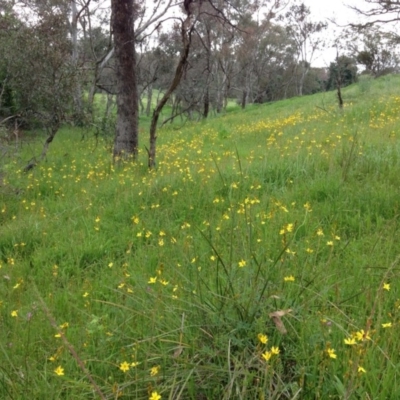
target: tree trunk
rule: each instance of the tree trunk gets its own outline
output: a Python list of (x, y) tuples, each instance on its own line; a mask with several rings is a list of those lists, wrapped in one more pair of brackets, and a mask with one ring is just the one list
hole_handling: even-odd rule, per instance
[(140, 114), (144, 114), (145, 110), (143, 100), (141, 96), (139, 95), (138, 99), (139, 99), (140, 110)]
[(153, 89), (152, 84), (149, 84), (147, 90), (147, 98), (146, 111), (146, 115), (148, 116), (150, 115), (152, 99)]
[(229, 95), (231, 84), (229, 79), (226, 79), (225, 85), (224, 86), (223, 103), (223, 108), (226, 112), (226, 107), (227, 109)]
[[(338, 76), (336, 80), (337, 95), (338, 99), (338, 104), (340, 109), (343, 109), (344, 103), (342, 96), (341, 89), (342, 84), (340, 76)], [(338, 75), (340, 75), (340, 70), (339, 69)]]
[[(219, 113), (222, 111), (223, 102), (222, 93), (223, 88), (220, 87), (217, 82), (216, 100), (216, 112)], [(217, 78), (218, 80), (218, 76), (217, 74)]]
[(340, 65), (339, 58), (339, 54), (337, 50), (336, 62), (337, 66), (336, 86), (338, 102), (339, 108), (340, 109), (342, 110), (344, 105), (344, 101), (343, 101), (341, 89), (342, 85), (342, 73), (343, 73), (342, 69)]
[(247, 90), (243, 90), (241, 104), (241, 108), (244, 109), (245, 109), (246, 105), (247, 95)]
[(208, 117), (210, 108), (210, 95), (211, 73), (211, 29), (209, 25), (207, 25), (206, 28), (206, 34), (207, 32), (206, 40), (207, 44), (206, 49), (206, 69), (207, 73), (206, 78), (206, 84), (203, 101), (203, 118), (205, 119)]
[(136, 59), (134, 43), (133, 14), (133, 0), (112, 0), (111, 4), (112, 10), (112, 26), (114, 41), (117, 83), (117, 117), (116, 130), (113, 154), (114, 158), (126, 158), (132, 155), (135, 160), (137, 157), (139, 140), (138, 135), (138, 118), (139, 114), (138, 103), (138, 94), (136, 70)]
[(311, 67), (302, 67), (305, 68), (302, 72), (301, 75), (299, 82), (299, 96), (303, 96), (303, 91), (305, 79), (309, 72), (310, 68)]
[(207, 86), (205, 90), (204, 99), (203, 117), (204, 118), (206, 119), (208, 117), (210, 104), (209, 93), (209, 83), (207, 78)]
[[(72, 0), (71, 3), (72, 14), (71, 19), (72, 19), (71, 24), (72, 54), (72, 64), (75, 69), (78, 70), (78, 60), (79, 56), (78, 43), (78, 19), (77, 21), (78, 13), (76, 0)], [(80, 126), (84, 124), (81, 83), (79, 74), (75, 76), (74, 89), (74, 122)]]
[(150, 147), (148, 150), (148, 164), (149, 168), (154, 168), (156, 164), (156, 139), (157, 123), (161, 112), (170, 97), (179, 84), (183, 75), (188, 59), (189, 55), (193, 25), (191, 25), (191, 19), (189, 15), (186, 20), (182, 24), (181, 31), (182, 43), (183, 45), (179, 62), (176, 68), (173, 80), (169, 88), (158, 103), (155, 109), (154, 108), (150, 129)]
[(94, 76), (93, 81), (91, 87), (89, 91), (88, 98), (88, 108), (92, 115), (93, 117), (93, 105), (96, 92), (97, 76), (97, 67), (96, 65), (94, 72)]
[(113, 97), (115, 97), (111, 94), (107, 93), (107, 100), (105, 113), (106, 119), (109, 119), (111, 116), (111, 112), (113, 105), (114, 100)]

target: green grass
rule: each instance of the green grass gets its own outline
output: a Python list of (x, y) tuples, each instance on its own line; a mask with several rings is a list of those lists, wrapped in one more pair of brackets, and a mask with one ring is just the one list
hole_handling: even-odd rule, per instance
[[(96, 140), (76, 129), (65, 128), (58, 133), (46, 160), (29, 173), (20, 172), (24, 162), (40, 149), (40, 143), (22, 145), (20, 156), (4, 166), (7, 183), (0, 188), (0, 399), (89, 399), (94, 398), (161, 399), (400, 399), (399, 366), (399, 276), (400, 98), (397, 94), (400, 76), (390, 76), (344, 89), (345, 109), (339, 112), (333, 92), (264, 105), (250, 106), (243, 111), (232, 106), (228, 113), (201, 122), (169, 125), (159, 131), (158, 170), (148, 172), (145, 150), (141, 149), (138, 163), (113, 167), (108, 138)], [(140, 146), (148, 144), (144, 121)]]

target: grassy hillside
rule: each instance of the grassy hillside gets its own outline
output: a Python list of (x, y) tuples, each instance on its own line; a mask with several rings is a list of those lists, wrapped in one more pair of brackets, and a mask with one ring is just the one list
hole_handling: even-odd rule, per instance
[[(148, 172), (145, 150), (141, 150), (139, 163), (113, 167), (108, 138), (98, 141), (76, 129), (66, 128), (55, 137), (46, 161), (27, 174), (20, 171), (25, 161), (40, 150), (40, 142), (23, 143), (19, 157), (5, 166), (6, 181), (0, 189), (0, 399), (8, 399), (238, 399), (400, 399), (399, 367), (400, 359), (399, 315), (400, 311), (399, 257), (400, 153), (400, 76), (388, 76), (375, 81), (363, 81), (344, 90), (345, 109), (338, 111), (334, 92), (230, 111), (203, 122), (170, 125), (159, 131), (158, 170)], [(142, 126), (142, 144), (147, 144), (146, 126)]]

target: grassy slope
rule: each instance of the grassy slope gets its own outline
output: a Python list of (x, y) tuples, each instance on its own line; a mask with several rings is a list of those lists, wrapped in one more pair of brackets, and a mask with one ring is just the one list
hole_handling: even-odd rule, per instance
[[(145, 151), (140, 152), (140, 163), (113, 168), (108, 142), (81, 139), (81, 133), (67, 128), (58, 135), (45, 162), (27, 175), (11, 165), (7, 167), (9, 184), (0, 191), (0, 307), (0, 398), (21, 399), (81, 399), (96, 398), (89, 374), (106, 398), (156, 399), (159, 392), (163, 399), (400, 398), (398, 375), (399, 322), (398, 273), (400, 154), (399, 138), (400, 98), (397, 93), (400, 79), (397, 75), (344, 89), (345, 110), (338, 112), (333, 92), (232, 111), (201, 123), (169, 126), (159, 132), (158, 170), (149, 173), (146, 168)], [(35, 149), (25, 145), (22, 149), (25, 160)]]

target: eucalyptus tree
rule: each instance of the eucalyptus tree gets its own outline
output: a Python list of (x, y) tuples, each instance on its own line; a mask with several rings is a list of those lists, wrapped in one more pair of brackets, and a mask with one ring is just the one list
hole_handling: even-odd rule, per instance
[(336, 89), (339, 108), (343, 108), (344, 102), (341, 89), (357, 81), (357, 65), (355, 59), (347, 56), (341, 55), (340, 56), (338, 52), (335, 62), (330, 63), (328, 75), (327, 90), (331, 90)]
[[(366, 69), (371, 71), (374, 75), (379, 74), (380, 69), (392, 68), (394, 64), (397, 68), (398, 59), (396, 46), (400, 43), (400, 36), (397, 29), (397, 24), (400, 20), (400, 0), (363, 0), (363, 6), (352, 6), (351, 8), (364, 18), (365, 22), (349, 24), (354, 31), (356, 35), (361, 35), (363, 38), (364, 49), (359, 52), (358, 57), (361, 64), (365, 65)], [(380, 28), (373, 28), (377, 26)]]
[[(118, 107), (117, 116), (116, 133), (114, 147), (114, 157), (137, 156), (139, 142), (138, 131), (138, 94), (135, 45), (151, 26), (157, 27), (161, 24), (165, 14), (164, 11), (172, 5), (172, 0), (163, 3), (163, 0), (156, 1), (156, 5), (152, 6), (153, 14), (145, 23), (145, 12), (142, 12), (146, 2), (136, 3), (132, 0), (112, 0), (112, 29), (114, 37), (114, 46), (115, 58), (118, 85), (117, 102)], [(186, 0), (183, 4), (185, 17), (180, 17), (181, 27), (182, 48), (172, 81), (164, 96), (154, 110), (150, 135), (149, 163), (150, 167), (154, 164), (155, 142), (156, 137), (155, 130), (161, 109), (178, 85), (186, 68), (189, 54), (192, 32), (196, 24), (200, 22), (201, 15), (207, 14), (212, 15), (222, 23), (237, 26), (242, 14), (250, 7), (256, 8), (266, 4), (272, 4), (275, 8), (283, 2), (275, 0), (237, 2), (219, 1), (210, 0), (201, 2)], [(126, 13), (121, 13), (124, 7)], [(135, 26), (131, 28), (134, 22)]]
[(270, 26), (268, 21), (264, 21), (261, 23), (253, 19), (251, 14), (242, 16), (240, 30), (235, 51), (237, 59), (237, 64), (238, 73), (235, 80), (235, 88), (239, 94), (239, 101), (242, 108), (245, 108), (248, 101), (252, 102), (253, 92), (253, 85), (256, 78), (254, 72), (256, 71), (257, 55), (259, 52), (262, 38), (267, 32)]
[[(12, 104), (18, 123), (22, 123), (27, 127), (44, 127), (48, 134), (41, 156), (43, 158), (61, 125), (66, 122), (76, 124), (86, 123), (83, 102), (85, 85), (89, 76), (90, 64), (94, 47), (93, 37), (99, 32), (91, 25), (91, 19), (99, 7), (99, 2), (94, 0), (22, 0), (18, 2), (2, 2), (0, 6), (0, 48), (1, 52), (0, 69), (3, 73), (5, 80), (0, 76), (0, 85), (5, 88), (4, 94), (12, 93)], [(32, 167), (36, 161), (34, 160), (27, 166)]]
[(269, 22), (268, 29), (260, 42), (253, 69), (255, 78), (254, 80), (253, 101), (259, 103), (281, 99), (285, 97), (289, 91), (288, 89), (292, 76), (292, 69), (296, 62), (295, 43), (284, 28), (280, 25)]
[(357, 31), (353, 36), (353, 40), (350, 41), (348, 46), (351, 53), (356, 59), (358, 63), (365, 67), (365, 71), (373, 76), (377, 77), (390, 72), (397, 72), (399, 67), (399, 43), (397, 35), (391, 32), (386, 32), (375, 26), (370, 26)]
[(316, 22), (311, 20), (311, 10), (303, 3), (293, 3), (286, 14), (286, 24), (289, 35), (293, 38), (296, 44), (298, 60), (297, 67), (298, 65), (299, 78), (297, 83), (298, 95), (302, 96), (304, 81), (310, 70), (316, 51), (324, 45), (324, 40), (321, 34), (327, 27), (327, 23), (320, 21)]
[(114, 43), (117, 85), (117, 111), (116, 134), (114, 146), (114, 157), (119, 157), (129, 155), (137, 156), (138, 146), (138, 119), (139, 115), (138, 102), (137, 74), (136, 61), (134, 26), (134, 4), (133, 0), (112, 0), (111, 4), (112, 10), (112, 28)]
[[(3, 56), (0, 60), (0, 117), (5, 118), (9, 118), (16, 112), (15, 95), (13, 91), (11, 83), (12, 69), (12, 65), (10, 65), (9, 59)], [(21, 24), (10, 3), (2, 0), (0, 2), (0, 54), (8, 54), (9, 50), (13, 48), (13, 33), (19, 26)]]
[(139, 116), (139, 92), (137, 80), (138, 76), (137, 66), (136, 43), (152, 26), (161, 24), (165, 15), (175, 0), (158, 0), (150, 7), (146, 7), (146, 1), (122, 0), (111, 0), (111, 25), (113, 36), (113, 47), (101, 63), (100, 68), (103, 68), (114, 54), (117, 82), (117, 118), (113, 153), (114, 159), (130, 157), (137, 158), (139, 142), (138, 120)]
[[(39, 125), (46, 129), (48, 136), (44, 144), (41, 157), (45, 156), (49, 145), (55, 136), (62, 123), (70, 119), (74, 112), (73, 97), (78, 77), (75, 66), (71, 58), (72, 49), (67, 19), (65, 17), (66, 8), (64, 3), (26, 2), (29, 12), (23, 14), (24, 9), (13, 7), (8, 14), (1, 12), (0, 17), (0, 44), (2, 55), (1, 64), (7, 69), (7, 83), (12, 91), (15, 111), (18, 121), (28, 126)], [(9, 18), (11, 10), (14, 18)]]
[(296, 49), (295, 42), (285, 29), (280, 24), (279, 14), (275, 11), (280, 9), (275, 8), (261, 18), (255, 20), (251, 14), (241, 20), (241, 25), (242, 31), (238, 37), (235, 53), (237, 60), (237, 66), (238, 72), (235, 79), (234, 87), (240, 94), (239, 101), (243, 109), (248, 102), (262, 102), (268, 99), (275, 99), (281, 97), (276, 93), (284, 89), (286, 76), (285, 71), (292, 66), (295, 59)]

